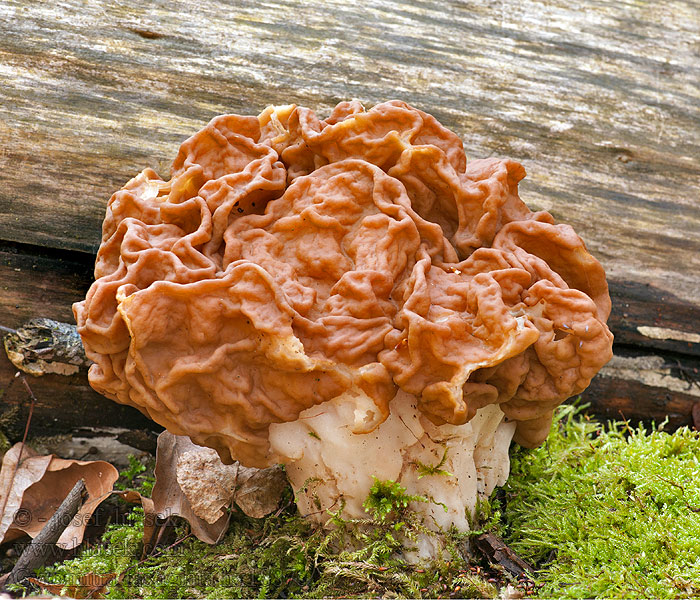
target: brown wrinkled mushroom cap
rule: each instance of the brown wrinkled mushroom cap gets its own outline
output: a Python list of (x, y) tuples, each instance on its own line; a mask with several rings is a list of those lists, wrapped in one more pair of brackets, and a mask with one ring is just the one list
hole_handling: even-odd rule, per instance
[(508, 418), (517, 421), (516, 441), (530, 447), (545, 439), (555, 406), (583, 390), (611, 356), (612, 336), (605, 324), (611, 308), (604, 271), (569, 225), (556, 224), (548, 212), (531, 212), (518, 196), (517, 183), (526, 175), (523, 166), (509, 159), (466, 160), (461, 140), (428, 114), (394, 100), (365, 111), (358, 102), (340, 103), (326, 121), (308, 109), (294, 106), (267, 108), (259, 117), (219, 116), (182, 144), (167, 183), (147, 168), (110, 198), (93, 283), (85, 301), (73, 306), (81, 335), (91, 360), (90, 381), (95, 389), (118, 402), (133, 405), (172, 432), (216, 449), (225, 461), (234, 458), (251, 467), (275, 463), (267, 442), (269, 424), (296, 420), (303, 410), (346, 393), (369, 396), (376, 408), (356, 431), (371, 431), (387, 417), (397, 388), (418, 397), (418, 408), (434, 423), (465, 424), (481, 406), (498, 403)]

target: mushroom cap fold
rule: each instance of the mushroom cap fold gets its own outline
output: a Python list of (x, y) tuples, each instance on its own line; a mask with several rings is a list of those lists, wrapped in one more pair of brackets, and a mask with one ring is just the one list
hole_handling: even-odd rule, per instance
[(466, 160), (461, 140), (432, 116), (396, 100), (366, 110), (357, 102), (341, 102), (324, 121), (309, 109), (295, 106), (269, 107), (257, 117), (219, 116), (182, 144), (167, 182), (147, 168), (109, 199), (94, 281), (84, 301), (74, 305), (76, 321), (92, 366), (89, 375), (92, 387), (116, 401), (135, 406), (172, 432), (217, 450), (225, 463), (235, 459), (248, 466), (267, 467), (278, 460), (268, 441), (270, 424), (295, 421), (303, 411), (348, 393), (370, 407), (357, 417), (353, 432), (369, 432), (386, 420), (398, 390), (415, 396), (417, 408), (434, 424), (466, 424), (481, 407), (497, 403), (508, 418), (517, 422), (516, 440), (531, 447), (545, 439), (554, 407), (582, 391), (611, 356), (612, 336), (606, 325), (611, 305), (604, 270), (570, 226), (555, 223), (549, 212), (531, 212), (518, 196), (518, 182), (526, 175), (523, 166), (509, 159)]

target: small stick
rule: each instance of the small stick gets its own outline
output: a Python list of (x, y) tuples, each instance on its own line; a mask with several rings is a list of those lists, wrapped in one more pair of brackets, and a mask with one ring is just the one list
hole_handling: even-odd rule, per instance
[(477, 537), (476, 542), (478, 549), (493, 563), (497, 563), (512, 575), (518, 577), (524, 575), (526, 576), (534, 571), (533, 567), (516, 554), (512, 549), (505, 544), (501, 538), (491, 533), (485, 533)]
[(81, 479), (74, 486), (51, 518), (21, 554), (4, 585), (5, 589), (9, 584), (18, 583), (34, 573), (34, 571), (45, 564), (56, 543), (63, 532), (77, 513), (87, 496), (85, 481)]
[(7, 327), (0, 325), (0, 331), (1, 333), (10, 334), (16, 334), (17, 332), (17, 330)]
[(153, 549), (157, 548), (161, 542), (165, 532), (166, 528), (170, 521), (170, 516), (165, 518), (162, 524), (161, 524), (155, 529), (154, 534), (157, 532), (157, 536), (155, 542), (152, 546)]

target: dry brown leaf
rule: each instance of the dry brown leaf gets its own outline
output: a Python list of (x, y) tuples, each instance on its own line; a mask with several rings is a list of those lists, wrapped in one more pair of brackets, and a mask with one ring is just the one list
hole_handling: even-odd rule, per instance
[(248, 516), (254, 518), (261, 518), (273, 512), (278, 508), (283, 492), (289, 485), (283, 468), (279, 465), (264, 469), (258, 469), (241, 467), (238, 479), (238, 486), (234, 494), (234, 500), (237, 506)]
[(0, 517), (0, 542), (6, 542), (21, 536), (23, 532), (12, 525), (16, 525), (15, 521), (24, 522), (31, 516), (20, 509), (25, 490), (41, 479), (47, 469), (52, 457), (48, 456), (40, 456), (28, 446), (18, 443), (5, 453), (0, 470), (0, 509), (2, 513)]
[(107, 591), (106, 587), (117, 575), (114, 573), (100, 575), (91, 572), (80, 577), (78, 585), (51, 584), (31, 577), (27, 580), (44, 591), (60, 596), (65, 596), (78, 599), (93, 598), (97, 599), (104, 598)]
[(185, 452), (178, 458), (176, 469), (176, 476), (177, 482), (190, 504), (195, 515), (210, 524), (216, 523), (226, 512), (222, 509), (230, 505), (238, 477), (240, 467), (238, 463), (224, 466), (215, 450), (208, 448), (196, 447)]
[(152, 497), (156, 513), (162, 518), (175, 515), (179, 516), (187, 520), (190, 525), (192, 533), (200, 540), (210, 544), (215, 544), (222, 538), (228, 526), (229, 515), (225, 514), (214, 523), (209, 523), (196, 515), (177, 481), (177, 464), (180, 457), (185, 453), (201, 447), (197, 446), (187, 437), (174, 435), (166, 431), (159, 435), (157, 444), (155, 474), (156, 481), (153, 490)]
[(65, 549), (72, 549), (81, 543), (86, 525), (97, 506), (110, 495), (119, 474), (115, 467), (104, 461), (84, 461), (61, 459), (52, 455), (40, 456), (26, 445), (18, 443), (7, 452), (3, 460), (0, 472), (0, 507), (2, 511), (0, 522), (0, 541), (6, 542), (26, 534), (35, 537), (48, 521), (78, 480), (84, 479), (89, 497), (58, 540), (57, 545)]
[(158, 513), (162, 516), (176, 514), (186, 519), (191, 524), (193, 535), (208, 543), (216, 543), (226, 530), (228, 523), (227, 509), (234, 501), (244, 513), (255, 518), (260, 518), (274, 511), (277, 507), (287, 483), (284, 471), (278, 466), (262, 470), (244, 467), (237, 463), (224, 466), (215, 450), (195, 445), (188, 437), (174, 435), (164, 431), (159, 437), (156, 462), (156, 483), (153, 490), (153, 499)]
[(153, 548), (157, 526), (157, 515), (154, 504), (152, 499), (144, 496), (133, 490), (116, 492), (119, 496), (127, 502), (141, 505), (144, 511), (143, 551), (143, 556), (148, 555)]

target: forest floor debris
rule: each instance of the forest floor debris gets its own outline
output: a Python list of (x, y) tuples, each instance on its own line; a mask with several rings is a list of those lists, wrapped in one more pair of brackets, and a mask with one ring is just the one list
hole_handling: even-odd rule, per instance
[[(402, 558), (400, 544), (423, 530), (421, 524), (404, 505), (401, 487), (384, 482), (367, 501), (368, 517), (364, 522), (344, 521), (341, 511), (334, 516), (338, 528), (332, 532), (318, 528), (299, 517), (290, 491), (275, 514), (257, 520), (233, 509), (229, 529), (221, 544), (207, 545), (191, 535), (187, 522), (172, 517), (159, 536), (159, 546), (142, 559), (144, 510), (139, 506), (131, 507), (123, 523), (110, 525), (101, 539), (86, 542), (78, 556), (43, 569), (37, 574), (38, 591), (111, 598), (236, 597), (366, 597), (481, 598), (596, 597), (691, 598), (700, 595), (700, 480), (700, 434), (684, 428), (672, 434), (623, 422), (605, 426), (589, 419), (572, 406), (560, 408), (549, 438), (541, 449), (513, 449), (512, 474), (507, 484), (481, 505), (471, 535), (449, 532), (442, 558), (430, 564), (411, 564)], [(533, 566), (534, 572), (515, 577), (478, 550), (477, 537), (486, 534), (501, 537), (509, 553)], [(152, 472), (133, 464), (121, 482), (145, 495), (152, 489)]]

